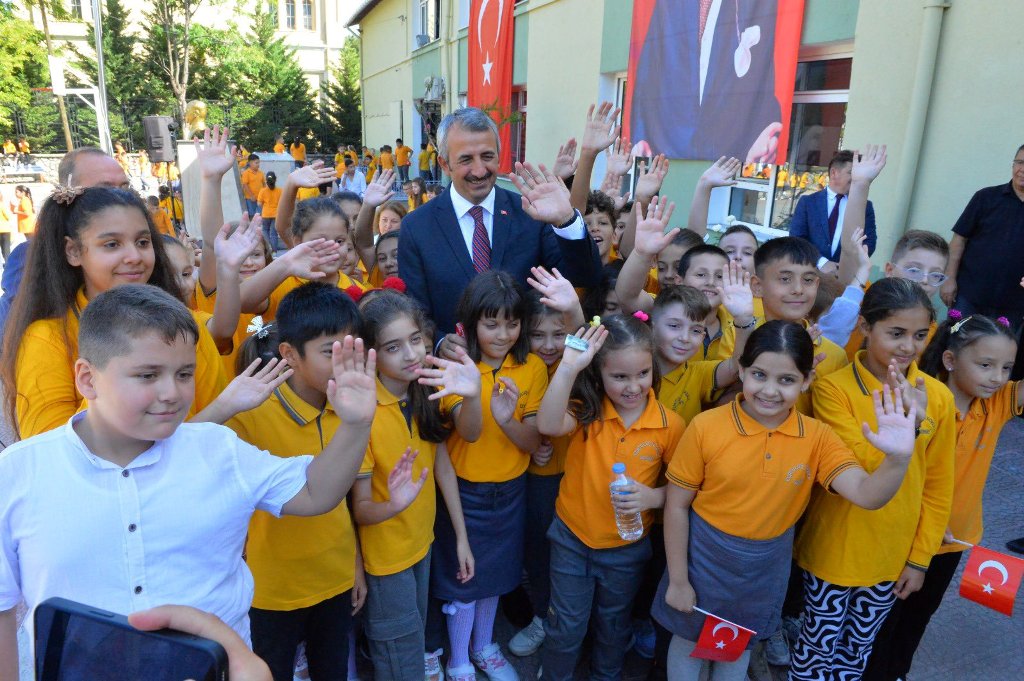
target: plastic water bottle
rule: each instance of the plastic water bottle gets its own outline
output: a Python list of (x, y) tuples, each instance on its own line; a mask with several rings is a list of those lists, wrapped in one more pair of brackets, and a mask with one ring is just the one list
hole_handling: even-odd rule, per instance
[[(636, 541), (642, 538), (644, 530), (641, 513), (621, 513), (616, 511), (615, 516), (618, 532), (621, 538), (627, 541)], [(610, 486), (610, 491), (613, 499), (616, 495), (627, 494), (622, 488), (633, 484), (633, 480), (625, 475), (626, 468), (624, 463), (615, 463), (611, 469), (615, 477)]]

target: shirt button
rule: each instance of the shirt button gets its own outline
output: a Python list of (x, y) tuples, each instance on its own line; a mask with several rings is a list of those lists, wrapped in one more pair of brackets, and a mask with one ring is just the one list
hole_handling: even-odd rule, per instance
[(135, 532), (137, 528), (137, 524), (131, 523), (128, 527), (129, 532)]
[(772, 456), (770, 453), (766, 453), (765, 457), (767, 461), (768, 460), (771, 460)]
[(625, 437), (621, 437), (623, 438), (620, 438), (620, 442), (625, 442)]
[(122, 472), (122, 476), (126, 478), (129, 477), (130, 474), (128, 470), (123, 470)]
[(134, 593), (137, 594), (141, 594), (143, 590), (143, 587), (141, 586), (136, 586), (134, 589)]

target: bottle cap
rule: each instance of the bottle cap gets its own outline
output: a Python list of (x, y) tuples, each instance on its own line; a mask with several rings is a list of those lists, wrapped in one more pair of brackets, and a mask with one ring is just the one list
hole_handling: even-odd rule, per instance
[(616, 474), (624, 474), (626, 471), (626, 467), (624, 463), (620, 462), (613, 464), (612, 471)]

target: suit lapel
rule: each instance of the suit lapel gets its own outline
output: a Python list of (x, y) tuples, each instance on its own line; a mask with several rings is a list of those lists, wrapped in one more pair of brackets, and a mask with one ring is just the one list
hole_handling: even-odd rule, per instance
[(444, 236), (450, 247), (453, 256), (468, 278), (472, 279), (476, 273), (470, 256), (452, 203), (449, 189), (429, 203), (434, 205), (435, 220), (439, 230)]
[(496, 187), (492, 228), (492, 243), (490, 263), (492, 269), (501, 269), (504, 254), (511, 236), (512, 229), (509, 193)]

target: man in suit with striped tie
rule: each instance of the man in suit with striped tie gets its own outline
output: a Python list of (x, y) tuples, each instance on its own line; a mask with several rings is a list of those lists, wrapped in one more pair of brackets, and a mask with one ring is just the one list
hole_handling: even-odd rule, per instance
[(491, 268), (508, 272), (525, 286), (532, 266), (556, 268), (579, 288), (598, 284), (601, 268), (599, 254), (578, 211), (573, 209), (566, 186), (548, 170), (523, 164), (512, 178), (521, 195), (495, 186), (499, 170), (499, 130), (489, 115), (477, 108), (462, 108), (444, 117), (437, 131), (439, 165), (453, 180), (443, 194), (403, 218), (399, 240), (399, 275), (406, 283), (408, 293), (423, 304), (443, 335), (436, 350), (443, 355), (451, 355), (452, 345), (462, 340), (455, 336), (455, 307), (464, 288), (475, 275)]
[[(820, 271), (836, 275), (838, 271), (838, 263), (841, 251), (840, 240), (844, 220), (847, 197), (852, 180), (853, 151), (840, 150), (829, 163), (829, 184), (827, 188), (801, 198), (793, 215), (789, 230), (790, 236), (800, 237), (809, 241), (817, 247), (821, 256), (817, 264)], [(872, 203), (867, 201), (865, 232), (869, 254), (873, 254), (877, 240), (874, 209)]]

